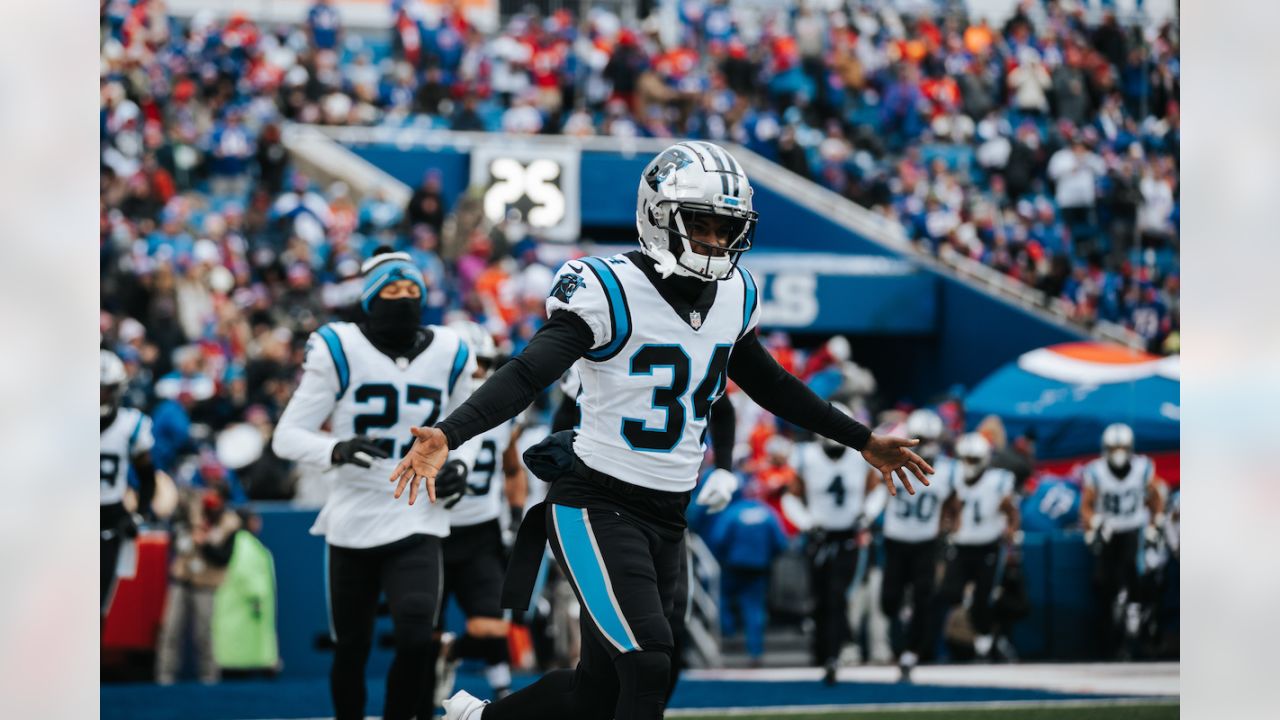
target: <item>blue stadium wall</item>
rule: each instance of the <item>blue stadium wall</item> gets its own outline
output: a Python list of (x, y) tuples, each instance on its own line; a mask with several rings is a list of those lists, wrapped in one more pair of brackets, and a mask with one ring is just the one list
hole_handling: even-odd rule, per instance
[[(1093, 558), (1078, 531), (1048, 533), (1026, 533), (1022, 549), (1023, 567), (1030, 609), (1028, 616), (1014, 626), (1010, 637), (1024, 660), (1083, 660), (1097, 657), (1102, 614), (1091, 579)], [(263, 503), (255, 507), (263, 519), (261, 539), (274, 555), (278, 593), (278, 637), (284, 677), (323, 677), (329, 670), (333, 652), (327, 640), (329, 627), (323, 539), (308, 533), (317, 511), (291, 508), (287, 504)], [(391, 660), (390, 620), (383, 612), (378, 619), (377, 637), (368, 668), (372, 674), (384, 674)], [(1178, 580), (1175, 563), (1161, 611), (1166, 622), (1178, 622)], [(445, 612), (445, 626), (458, 632), (465, 622), (452, 602)]]
[[(818, 276), (819, 315), (808, 326), (775, 327), (812, 340), (837, 332), (849, 335), (856, 360), (874, 371), (886, 398), (924, 402), (958, 384), (970, 388), (995, 369), (1028, 350), (1047, 345), (1084, 339), (1084, 334), (1047, 321), (993, 295), (930, 268), (912, 263), (917, 270), (896, 278)], [(756, 207), (761, 217), (754, 250), (745, 264), (771, 253), (829, 253), (864, 257), (909, 258), (853, 232), (831, 219), (801, 206), (772, 188), (768, 177), (754, 179)], [(581, 221), (584, 228), (611, 228), (622, 234), (634, 227), (635, 186), (649, 156), (585, 150), (580, 156)], [(402, 148), (387, 144), (350, 144), (351, 151), (413, 188), (429, 168), (442, 172), (446, 205), (451, 208), (470, 182), (469, 154), (449, 147), (429, 150), (421, 147)], [(772, 279), (766, 274), (760, 279), (764, 303), (772, 301)]]

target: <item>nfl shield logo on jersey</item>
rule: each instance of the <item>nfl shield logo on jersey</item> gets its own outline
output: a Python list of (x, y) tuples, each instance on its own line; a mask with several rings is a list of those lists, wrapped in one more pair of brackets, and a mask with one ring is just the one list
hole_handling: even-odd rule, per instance
[(700, 312), (693, 310), (689, 314), (689, 321), (692, 328), (696, 330), (700, 328), (702, 321)]

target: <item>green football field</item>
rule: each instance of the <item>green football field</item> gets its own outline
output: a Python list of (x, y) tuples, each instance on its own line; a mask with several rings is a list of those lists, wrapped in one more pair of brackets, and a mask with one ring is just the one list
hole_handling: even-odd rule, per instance
[(1076, 705), (1061, 707), (990, 708), (961, 710), (941, 708), (934, 709), (880, 710), (863, 712), (851, 711), (836, 711), (827, 713), (807, 714), (698, 715), (699, 720), (990, 720), (1176, 720), (1179, 716), (1179, 706), (1175, 703), (1160, 704)]

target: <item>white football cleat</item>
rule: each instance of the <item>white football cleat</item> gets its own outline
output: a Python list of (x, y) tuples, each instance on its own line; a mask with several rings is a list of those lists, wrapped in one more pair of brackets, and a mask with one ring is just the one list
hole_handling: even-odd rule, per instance
[(992, 635), (979, 635), (974, 638), (973, 644), (976, 656), (981, 659), (987, 658), (994, 644), (994, 639)]
[(445, 711), (445, 720), (480, 720), (484, 707), (489, 703), (482, 701), (465, 691), (459, 691), (452, 697), (443, 702), (443, 707)]
[(456, 673), (461, 660), (449, 658), (456, 639), (455, 633), (446, 632), (442, 634), (435, 669), (437, 681), (435, 695), (433, 699), (435, 705), (440, 706), (453, 692), (456, 681)]

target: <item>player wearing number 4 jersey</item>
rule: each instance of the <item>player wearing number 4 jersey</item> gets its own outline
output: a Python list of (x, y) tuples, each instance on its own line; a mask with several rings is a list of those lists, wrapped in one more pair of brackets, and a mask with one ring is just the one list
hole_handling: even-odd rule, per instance
[[(848, 592), (858, 575), (859, 565), (865, 573), (866, 556), (863, 550), (869, 542), (868, 527), (881, 510), (866, 501), (868, 467), (864, 459), (838, 443), (824, 440), (802, 444), (797, 450), (793, 464), (797, 476), (783, 500), (784, 512), (799, 529), (806, 532), (806, 548), (813, 583), (814, 657), (817, 664), (825, 668), (824, 683), (835, 684), (840, 649), (851, 637), (848, 620)], [(845, 405), (833, 403), (844, 414), (853, 415)], [(804, 499), (801, 507), (793, 498)]]
[[(525, 455), (543, 459), (539, 476), (554, 481), (542, 506), (525, 517), (504, 588), (504, 602), (525, 607), (545, 538), (583, 606), (581, 661), (575, 670), (553, 671), (529, 687), (487, 706), (463, 691), (445, 703), (447, 717), (456, 720), (523, 718), (651, 720), (662, 717), (671, 674), (673, 640), (671, 622), (684, 565), (685, 512), (703, 457), (703, 439), (710, 408), (732, 378), (749, 396), (776, 415), (858, 450), (885, 475), (915, 473), (922, 481), (931, 468), (909, 449), (912, 441), (877, 436), (824, 401), (778, 365), (755, 338), (761, 307), (756, 283), (737, 261), (750, 246), (755, 223), (750, 184), (739, 164), (724, 149), (704, 141), (672, 145), (648, 164), (639, 183), (637, 213), (642, 250), (608, 258), (587, 257), (567, 262), (557, 274), (546, 304), (549, 318), (523, 352), (494, 374), (464, 405), (435, 427), (413, 429), (419, 440), (391, 477), (398, 497), (407, 489), (412, 504), (424, 479), (429, 498), (436, 500), (435, 478), (453, 448), (515, 415), (581, 358), (580, 426), (571, 439), (557, 433)], [(728, 502), (734, 480), (731, 473), (713, 473), (698, 499), (719, 510)]]
[[(272, 448), (283, 458), (332, 469), (330, 494), (310, 532), (326, 537), (326, 593), (330, 618), (330, 633), (336, 645), (330, 681), (337, 719), (366, 717), (365, 664), (372, 645), (375, 616), (380, 594), (385, 593), (393, 620), (396, 655), (388, 674), (383, 717), (388, 718), (431, 717), (434, 692), (435, 626), (441, 600), (441, 539), (449, 534), (449, 518), (445, 507), (404, 508), (388, 501), (385, 477), (413, 440), (409, 427), (435, 421), (442, 413), (459, 405), (471, 391), (475, 360), (467, 346), (452, 329), (419, 324), (426, 283), (406, 254), (381, 252), (365, 263), (361, 306), (365, 314), (361, 323), (329, 323), (313, 333), (308, 342), (302, 378), (276, 429)], [(465, 448), (442, 474), (442, 494), (460, 499), (470, 458)], [(329, 433), (320, 429), (328, 421)]]

